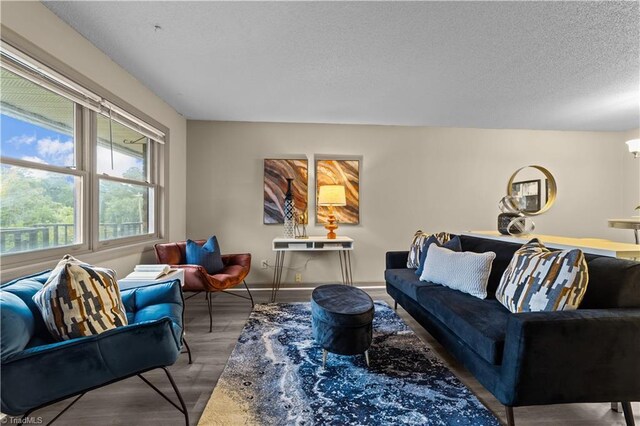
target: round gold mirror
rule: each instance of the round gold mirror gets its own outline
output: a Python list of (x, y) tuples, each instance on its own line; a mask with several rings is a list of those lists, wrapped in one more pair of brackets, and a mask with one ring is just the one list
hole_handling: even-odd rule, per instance
[(555, 179), (548, 169), (537, 165), (529, 165), (521, 168), (515, 171), (509, 180), (506, 194), (519, 202), (520, 212), (528, 216), (536, 216), (546, 212), (551, 208), (555, 201), (557, 194), (557, 185)]

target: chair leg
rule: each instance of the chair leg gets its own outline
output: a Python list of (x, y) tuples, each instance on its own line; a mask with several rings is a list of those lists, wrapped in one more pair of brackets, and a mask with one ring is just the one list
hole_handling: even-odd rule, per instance
[(182, 409), (182, 411), (185, 417), (185, 426), (189, 426), (189, 416), (187, 408), (183, 398), (172, 376), (166, 367), (161, 368), (164, 370), (180, 402)]
[[(79, 400), (87, 393), (85, 392), (78, 396), (62, 410), (51, 420), (46, 424), (49, 426), (52, 424), (67, 411)], [(20, 424), (28, 424), (30, 420), (30, 415), (34, 410), (30, 410), (20, 417)], [(6, 417), (2, 423), (5, 423)], [(14, 424), (10, 421), (9, 423)]]
[(633, 412), (632, 407), (630, 402), (623, 402), (621, 403), (625, 419), (626, 425), (629, 426), (635, 426), (635, 422), (633, 416)]
[(514, 418), (513, 407), (507, 406), (505, 406), (506, 411), (507, 423), (508, 426), (515, 426), (515, 422)]
[(397, 310), (397, 305), (398, 305), (396, 300), (394, 303), (394, 310)]
[(166, 367), (159, 367), (164, 371), (167, 376), (180, 403), (180, 407), (173, 401), (170, 399), (161, 391), (141, 374), (138, 374), (138, 377), (146, 383), (150, 387), (154, 390), (161, 396), (178, 410), (184, 414), (186, 426), (189, 426), (189, 416), (187, 408), (183, 398), (172, 376)]
[(246, 280), (243, 280), (243, 283), (247, 291), (251, 302), (252, 308), (255, 306), (254, 303), (254, 301), (251, 293), (247, 285)]
[(209, 331), (211, 334), (212, 330), (212, 298), (210, 294), (211, 293), (207, 291), (207, 298), (208, 310), (210, 322), (210, 327)]
[(192, 364), (192, 356), (190, 348), (187, 342), (185, 337), (183, 335), (183, 342), (185, 346), (188, 356), (188, 364)]

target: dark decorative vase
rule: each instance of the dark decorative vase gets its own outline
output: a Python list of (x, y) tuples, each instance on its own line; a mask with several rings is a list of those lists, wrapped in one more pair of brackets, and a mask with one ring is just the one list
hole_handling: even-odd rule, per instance
[(515, 213), (502, 213), (498, 215), (498, 220), (497, 222), (498, 226), (498, 230), (501, 234), (506, 235), (516, 235), (520, 233), (519, 229), (513, 227), (509, 228), (509, 225), (513, 219), (523, 216), (521, 214)]
[(284, 201), (284, 238), (295, 238), (295, 219), (294, 221), (295, 210), (293, 201), (292, 188), (291, 188), (293, 179), (287, 177), (287, 182), (288, 186)]

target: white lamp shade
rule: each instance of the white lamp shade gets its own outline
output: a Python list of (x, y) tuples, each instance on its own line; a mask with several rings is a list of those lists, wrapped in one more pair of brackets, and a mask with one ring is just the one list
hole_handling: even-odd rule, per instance
[(320, 206), (346, 206), (346, 200), (345, 189), (343, 185), (324, 185), (319, 187), (318, 204)]
[(630, 152), (633, 153), (640, 153), (640, 139), (633, 139), (626, 142), (626, 143), (628, 146)]

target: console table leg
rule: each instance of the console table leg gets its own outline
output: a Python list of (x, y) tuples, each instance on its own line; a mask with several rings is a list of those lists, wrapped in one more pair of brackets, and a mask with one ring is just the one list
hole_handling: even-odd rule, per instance
[(274, 267), (273, 277), (272, 284), (272, 288), (270, 301), (272, 304), (275, 300), (276, 279), (277, 275), (279, 257), (280, 253), (279, 251), (276, 251), (276, 259)]
[[(276, 295), (275, 295), (277, 298), (277, 293), (280, 289), (282, 280), (282, 274), (285, 256), (286, 253), (283, 250), (281, 253), (279, 266), (278, 275), (277, 285), (276, 290)], [(275, 303), (275, 299), (274, 297), (274, 301)]]
[(366, 350), (364, 354), (365, 354), (365, 360), (368, 368), (370, 365), (368, 350)]
[(343, 284), (347, 284), (345, 276), (345, 266), (343, 262), (343, 251), (339, 250), (338, 252), (340, 263), (340, 270)]
[(279, 291), (281, 283), (282, 275), (283, 263), (284, 265), (285, 251), (276, 251), (276, 263), (274, 269), (274, 276), (272, 286), (271, 302), (275, 303), (277, 296), (277, 292)]
[(347, 260), (346, 262), (348, 266), (348, 272), (349, 270), (348, 278), (349, 276), (348, 280), (350, 285), (353, 285), (353, 278), (352, 273), (351, 262), (350, 251), (345, 251), (345, 255)]

